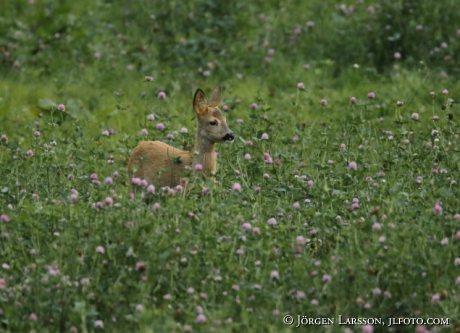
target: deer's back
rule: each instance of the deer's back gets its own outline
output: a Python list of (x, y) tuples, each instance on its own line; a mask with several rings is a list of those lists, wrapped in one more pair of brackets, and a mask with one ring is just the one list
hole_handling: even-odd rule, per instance
[(157, 187), (162, 187), (167, 186), (171, 187), (179, 184), (181, 174), (186, 167), (191, 169), (192, 165), (192, 156), (190, 152), (181, 150), (159, 141), (143, 141), (132, 152), (128, 165), (128, 173), (135, 177), (147, 180), (149, 184), (153, 184)]

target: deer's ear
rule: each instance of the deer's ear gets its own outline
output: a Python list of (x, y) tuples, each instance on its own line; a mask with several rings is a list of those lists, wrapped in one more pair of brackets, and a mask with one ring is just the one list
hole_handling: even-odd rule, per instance
[(220, 84), (217, 84), (214, 89), (212, 94), (210, 98), (209, 105), (211, 107), (217, 107), (220, 105), (221, 101), (221, 88)]
[(207, 111), (208, 103), (203, 91), (201, 89), (197, 89), (194, 96), (193, 102), (193, 106), (197, 114), (199, 115), (203, 114)]

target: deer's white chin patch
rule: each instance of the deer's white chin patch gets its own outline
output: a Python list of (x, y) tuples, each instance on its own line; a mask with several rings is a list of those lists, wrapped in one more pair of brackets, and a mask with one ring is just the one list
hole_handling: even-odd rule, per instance
[(234, 142), (234, 138), (233, 140), (228, 140), (222, 141), (227, 144), (232, 144)]

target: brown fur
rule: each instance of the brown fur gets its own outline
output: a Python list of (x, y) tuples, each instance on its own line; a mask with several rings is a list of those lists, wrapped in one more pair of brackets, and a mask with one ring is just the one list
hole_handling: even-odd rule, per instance
[[(204, 170), (195, 172), (197, 175), (208, 174), (212, 174), (216, 172), (215, 143), (224, 141), (224, 137), (229, 134), (233, 135), (228, 127), (225, 119), (218, 108), (221, 100), (220, 84), (215, 86), (209, 104), (202, 90), (198, 89), (195, 94), (193, 104), (196, 113), (198, 124), (198, 131), (196, 135), (196, 151), (195, 156), (190, 152), (181, 150), (159, 141), (149, 141), (141, 142), (132, 152), (128, 165), (128, 172), (130, 177), (134, 175), (135, 177), (147, 180), (149, 184), (162, 187), (167, 186), (171, 187), (179, 184), (181, 175), (187, 169), (192, 170), (196, 164), (201, 164)], [(217, 121), (217, 125), (212, 125), (209, 123)]]

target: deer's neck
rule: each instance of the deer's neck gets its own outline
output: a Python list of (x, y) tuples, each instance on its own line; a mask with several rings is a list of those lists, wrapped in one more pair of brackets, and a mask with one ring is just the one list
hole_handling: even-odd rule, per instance
[(209, 141), (202, 139), (197, 133), (197, 138), (195, 152), (194, 165), (201, 164), (203, 168), (203, 173), (214, 173), (216, 170), (216, 158), (214, 149), (216, 144)]

